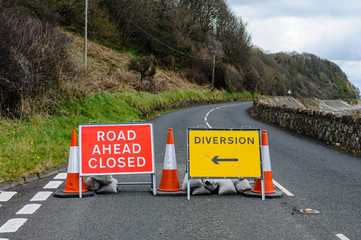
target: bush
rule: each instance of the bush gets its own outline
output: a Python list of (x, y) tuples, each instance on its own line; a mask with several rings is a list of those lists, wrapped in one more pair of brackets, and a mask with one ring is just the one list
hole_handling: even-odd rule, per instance
[[(45, 96), (48, 91), (59, 89), (60, 79), (65, 77), (72, 76), (75, 72), (70, 56), (68, 53), (68, 47), (71, 42), (69, 38), (64, 34), (60, 33), (57, 28), (48, 24), (34, 19), (22, 12), (17, 12), (13, 13), (2, 11), (0, 7), (0, 80), (0, 114), (3, 116), (23, 116), (32, 113), (35, 109), (43, 104), (38, 99)], [(37, 105), (28, 104), (33, 101), (37, 98)]]
[(154, 57), (152, 56), (148, 56), (137, 59), (138, 58), (135, 58), (131, 59), (128, 64), (128, 65), (129, 70), (132, 70), (137, 72), (141, 74), (141, 82), (143, 83), (144, 78), (147, 77), (151, 79), (156, 73), (156, 69), (154, 65), (153, 66)]

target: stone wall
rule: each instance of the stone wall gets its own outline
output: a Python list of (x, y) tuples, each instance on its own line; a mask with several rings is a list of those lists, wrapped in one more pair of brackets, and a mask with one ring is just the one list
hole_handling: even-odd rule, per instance
[(331, 113), (326, 113), (314, 110), (296, 109), (291, 108), (285, 105), (281, 106), (275, 106), (255, 100), (253, 106), (254, 113), (261, 119), (267, 122), (279, 125), (279, 126), (296, 131), (296, 132), (324, 141), (328, 143), (339, 144), (349, 149), (361, 150), (361, 117), (359, 117), (348, 115), (341, 116)]

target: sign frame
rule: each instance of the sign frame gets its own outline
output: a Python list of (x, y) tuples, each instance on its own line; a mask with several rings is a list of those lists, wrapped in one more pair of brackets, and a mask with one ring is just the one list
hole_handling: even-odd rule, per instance
[[(219, 176), (215, 177), (211, 176), (191, 176), (191, 167), (190, 150), (191, 146), (190, 141), (190, 132), (193, 131), (223, 131), (227, 132), (242, 131), (256, 131), (258, 136), (258, 141), (259, 145), (258, 147), (260, 170), (260, 176), (254, 176), (252, 177), (248, 176), (246, 177), (261, 179), (262, 196), (262, 200), (266, 199), (265, 198), (264, 184), (263, 163), (262, 165), (261, 143), (261, 131), (260, 129), (244, 128), (238, 129), (240, 128), (188, 128), (187, 131), (187, 159), (186, 170), (188, 179), (187, 184), (187, 198), (189, 201), (190, 197), (190, 180), (193, 179), (239, 179), (245, 177), (245, 176), (232, 177), (228, 176)], [(211, 160), (216, 164), (218, 164), (213, 161), (235, 161), (235, 159), (217, 159), (218, 156), (214, 156), (216, 157)], [(257, 156), (258, 158), (258, 153)]]
[[(134, 182), (118, 183), (118, 185), (152, 185), (153, 190), (153, 194), (156, 195), (156, 173), (154, 153), (154, 144), (153, 123), (111, 123), (109, 124), (79, 124), (78, 127), (79, 163), (79, 197), (82, 198), (82, 177), (85, 176), (108, 175), (128, 175), (151, 174), (151, 182)], [(130, 127), (145, 126), (149, 126), (150, 130), (150, 136), (151, 166), (152, 170), (148, 171), (134, 172), (129, 171), (125, 172), (117, 172), (95, 173), (83, 173), (82, 164), (83, 164), (82, 153), (83, 142), (82, 141), (82, 132), (83, 128), (108, 127), (113, 127), (111, 126), (118, 127)]]

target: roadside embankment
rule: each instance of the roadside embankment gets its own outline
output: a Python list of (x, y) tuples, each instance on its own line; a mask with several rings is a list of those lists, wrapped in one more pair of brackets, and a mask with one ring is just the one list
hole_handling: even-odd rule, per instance
[[(253, 110), (257, 117), (263, 120), (297, 132), (329, 143), (342, 146), (347, 149), (361, 151), (361, 117), (356, 115), (346, 114), (341, 115), (336, 113), (313, 109), (309, 108), (309, 109), (302, 108), (303, 105), (298, 101), (294, 101), (289, 98), (284, 100), (284, 104), (273, 104), (274, 100), (269, 98), (265, 99), (255, 99), (253, 106)], [(286, 103), (289, 100), (294, 106)]]

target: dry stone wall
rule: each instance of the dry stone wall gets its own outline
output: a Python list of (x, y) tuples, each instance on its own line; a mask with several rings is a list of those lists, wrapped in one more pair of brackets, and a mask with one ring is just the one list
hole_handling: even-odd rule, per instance
[(320, 112), (316, 110), (294, 109), (285, 105), (281, 106), (275, 106), (255, 100), (253, 104), (253, 111), (259, 118), (267, 122), (279, 125), (279, 126), (290, 129), (302, 134), (330, 143), (339, 144), (347, 148), (352, 149), (361, 150), (361, 117), (359, 117), (348, 115), (341, 116), (331, 113)]

